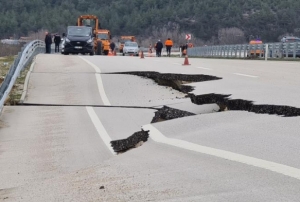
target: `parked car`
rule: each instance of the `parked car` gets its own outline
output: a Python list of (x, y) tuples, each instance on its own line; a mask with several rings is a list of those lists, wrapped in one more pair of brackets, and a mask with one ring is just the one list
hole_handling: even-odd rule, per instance
[[(300, 43), (300, 38), (292, 36), (286, 36), (282, 38), (281, 41), (283, 43), (283, 47), (285, 45), (287, 45), (287, 43), (298, 43), (296, 42)], [(294, 53), (294, 50), (290, 49), (287, 50), (283, 48), (282, 51), (282, 57), (286, 57), (286, 53), (288, 56), (289, 57), (293, 57)], [(300, 57), (300, 48), (299, 50), (296, 46), (295, 57)]]
[(130, 54), (138, 56), (139, 54), (139, 47), (137, 43), (138, 42), (134, 42), (128, 41), (124, 43), (123, 52), (123, 56), (125, 56), (127, 54), (131, 55)]
[(93, 36), (92, 29), (91, 27), (77, 26), (69, 26), (67, 32), (67, 34), (63, 41), (61, 45), (62, 49), (61, 53), (66, 55), (70, 53), (73, 54), (79, 54), (77, 53), (94, 55), (94, 49)]

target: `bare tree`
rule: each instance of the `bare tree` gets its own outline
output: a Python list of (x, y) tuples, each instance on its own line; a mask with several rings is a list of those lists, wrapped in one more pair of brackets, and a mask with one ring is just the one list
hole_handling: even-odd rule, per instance
[(241, 29), (234, 27), (230, 28), (224, 28), (219, 30), (218, 32), (218, 36), (219, 44), (238, 44), (245, 43), (245, 36), (244, 32)]
[(32, 40), (38, 40), (36, 39), (40, 40), (44, 40), (45, 36), (45, 33), (47, 30), (42, 29), (36, 32), (31, 32), (29, 33), (27, 38), (31, 39)]

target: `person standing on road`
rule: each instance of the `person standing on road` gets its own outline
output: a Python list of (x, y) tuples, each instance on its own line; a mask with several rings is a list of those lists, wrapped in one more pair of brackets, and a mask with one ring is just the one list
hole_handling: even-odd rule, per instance
[(156, 46), (157, 56), (160, 57), (161, 57), (161, 53), (163, 48), (163, 42), (162, 44), (161, 40), (158, 40), (157, 44), (156, 42)]
[(46, 52), (46, 53), (50, 54), (51, 52), (51, 50), (52, 38), (50, 33), (46, 32), (45, 34), (46, 34), (45, 38)]
[(115, 46), (115, 43), (112, 41), (111, 41), (110, 46), (111, 51), (114, 52), (116, 44)]
[(148, 53), (149, 51), (149, 54), (152, 54), (152, 45), (150, 43), (149, 49)]
[(61, 42), (61, 38), (59, 34), (55, 34), (54, 38), (55, 48), (55, 52), (59, 52), (59, 46)]
[(158, 57), (157, 42), (156, 44), (155, 42), (154, 48), (156, 52), (156, 57)]
[(171, 49), (173, 45), (173, 41), (169, 38), (165, 41), (165, 44), (167, 52), (167, 56), (171, 57), (170, 56), (171, 52)]

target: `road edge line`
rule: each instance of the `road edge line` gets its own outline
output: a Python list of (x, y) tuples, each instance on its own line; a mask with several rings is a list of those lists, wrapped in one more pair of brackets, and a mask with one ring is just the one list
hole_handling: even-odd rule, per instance
[(285, 165), (273, 162), (252, 157), (223, 150), (217, 149), (196, 144), (182, 140), (177, 139), (169, 138), (165, 136), (157, 129), (153, 125), (149, 124), (142, 127), (144, 131), (149, 131), (149, 135), (152, 140), (159, 143), (162, 143), (180, 148), (216, 157), (248, 165), (260, 168), (271, 171), (300, 180), (300, 169)]
[(30, 69), (27, 73), (24, 84), (23, 89), (23, 90), (19, 103), (24, 103), (25, 99), (27, 94), (29, 81), (31, 73), (32, 73), (34, 65), (36, 64), (35, 59), (34, 60), (31, 65), (30, 68)]
[(260, 76), (250, 75), (239, 73), (232, 73), (235, 75), (247, 77), (253, 78), (257, 78)]

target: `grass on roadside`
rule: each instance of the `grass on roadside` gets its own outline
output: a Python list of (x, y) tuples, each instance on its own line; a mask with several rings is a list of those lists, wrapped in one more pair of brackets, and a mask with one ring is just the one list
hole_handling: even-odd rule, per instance
[[(30, 63), (20, 74), (15, 83), (11, 92), (10, 93), (9, 97), (6, 102), (5, 104), (8, 105), (16, 105), (20, 101), (23, 91), (25, 80), (30, 67)], [(0, 58), (0, 83), (2, 83), (10, 67), (14, 60), (14, 57), (12, 56), (8, 56), (10, 57), (4, 57)]]
[(1, 57), (0, 60), (0, 84), (2, 83), (10, 67), (14, 60), (14, 57), (13, 56), (9, 56), (7, 57)]

